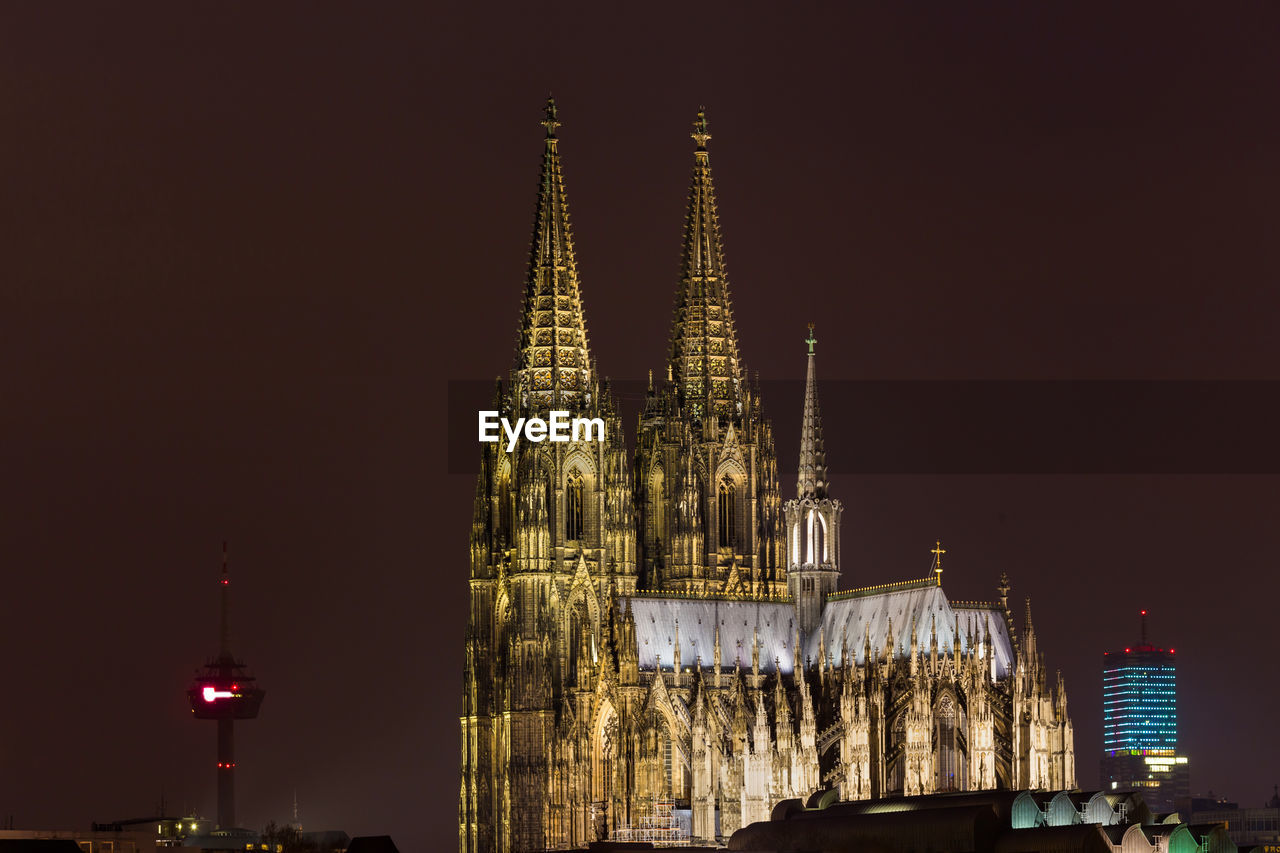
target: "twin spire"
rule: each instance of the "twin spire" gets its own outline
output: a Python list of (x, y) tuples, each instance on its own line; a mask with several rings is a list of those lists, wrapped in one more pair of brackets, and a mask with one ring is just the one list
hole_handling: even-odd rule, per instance
[(704, 109), (699, 109), (691, 136), (696, 145), (684, 234), (680, 285), (677, 295), (671, 340), (670, 369), (682, 397), (696, 419), (712, 415), (731, 418), (740, 413), (739, 392), (742, 375), (707, 145), (711, 137)]
[(546, 130), (523, 312), (519, 334), (516, 371), (520, 394), (533, 408), (582, 408), (589, 405), (593, 377), (569, 214), (556, 133), (559, 123), (554, 99), (548, 98), (542, 125)]
[[(519, 334), (516, 371), (521, 396), (536, 408), (560, 407), (577, 408), (589, 405), (594, 379), (557, 138), (560, 123), (554, 99), (548, 98), (542, 123), (546, 133), (524, 303)], [(699, 110), (691, 135), (695, 143), (694, 164), (685, 225), (680, 284), (676, 299), (669, 362), (670, 376), (695, 420), (714, 415), (734, 419), (741, 414), (740, 386), (743, 379), (707, 147), (711, 136), (704, 108)]]

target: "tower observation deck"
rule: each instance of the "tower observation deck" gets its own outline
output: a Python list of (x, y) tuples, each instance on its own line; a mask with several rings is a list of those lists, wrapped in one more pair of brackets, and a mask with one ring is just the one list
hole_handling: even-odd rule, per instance
[(229, 625), (229, 577), (225, 542), (222, 569), (218, 580), (221, 603), (220, 652), (199, 669), (187, 693), (194, 719), (217, 720), (217, 774), (218, 786), (217, 829), (227, 830), (235, 827), (234, 777), (236, 766), (234, 751), (234, 720), (256, 718), (266, 692), (256, 684), (256, 679), (247, 671), (245, 663), (230, 652)]

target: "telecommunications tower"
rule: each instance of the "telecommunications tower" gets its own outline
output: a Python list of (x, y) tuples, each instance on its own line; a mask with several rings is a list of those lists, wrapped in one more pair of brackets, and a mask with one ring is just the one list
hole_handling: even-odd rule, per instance
[(230, 649), (229, 630), (229, 580), (226, 545), (224, 541), (222, 569), (219, 578), (221, 609), (220, 651), (217, 657), (210, 660), (199, 670), (187, 693), (193, 716), (197, 719), (217, 721), (217, 776), (218, 784), (217, 829), (226, 831), (235, 827), (234, 777), (236, 765), (234, 753), (234, 721), (238, 719), (255, 719), (266, 692), (256, 685), (256, 679), (246, 671), (244, 662), (235, 658)]

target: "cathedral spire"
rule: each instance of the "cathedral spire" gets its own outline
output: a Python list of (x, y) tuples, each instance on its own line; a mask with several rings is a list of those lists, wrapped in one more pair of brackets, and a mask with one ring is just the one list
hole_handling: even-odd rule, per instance
[(696, 144), (694, 168), (688, 202), (681, 267), (681, 281), (677, 295), (671, 343), (670, 366), (680, 392), (696, 418), (714, 414), (723, 417), (736, 417), (739, 413), (739, 385), (743, 376), (734, 325), (707, 145), (711, 137), (704, 109), (700, 109), (691, 135)]
[(808, 346), (808, 362), (802, 424), (801, 444), (797, 490), (798, 498), (822, 499), (827, 496), (827, 471), (821, 419), (817, 393), (814, 345), (817, 341), (814, 335), (814, 324), (810, 322), (808, 336), (805, 341)]
[(542, 125), (546, 130), (525, 296), (518, 341), (517, 368), (520, 397), (537, 409), (554, 405), (577, 409), (591, 402), (592, 368), (558, 144), (558, 112), (554, 99), (548, 98)]

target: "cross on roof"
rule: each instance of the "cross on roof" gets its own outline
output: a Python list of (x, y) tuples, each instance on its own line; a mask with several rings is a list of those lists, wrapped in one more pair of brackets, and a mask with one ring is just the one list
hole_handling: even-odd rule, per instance
[(938, 577), (939, 586), (942, 571), (941, 560), (941, 556), (946, 553), (946, 550), (941, 548), (940, 540), (936, 540), (935, 548), (930, 551), (935, 555), (934, 570)]
[(816, 344), (817, 340), (814, 334), (815, 324), (811, 321), (808, 325), (809, 334), (805, 341), (809, 348), (809, 353), (814, 354), (814, 345)]

